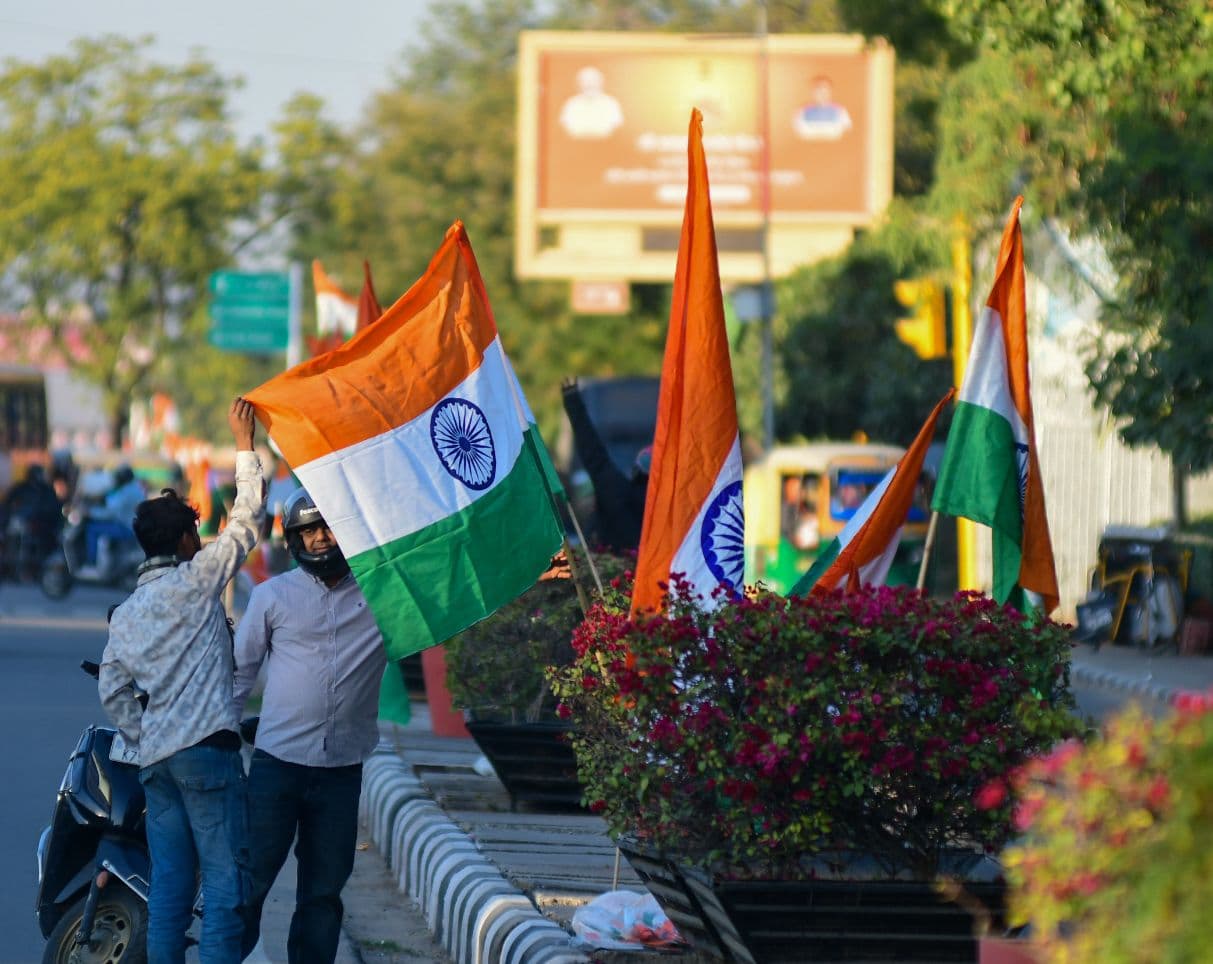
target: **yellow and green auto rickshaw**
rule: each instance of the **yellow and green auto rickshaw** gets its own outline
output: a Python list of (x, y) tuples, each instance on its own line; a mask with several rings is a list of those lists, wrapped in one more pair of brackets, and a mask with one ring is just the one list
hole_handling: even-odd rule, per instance
[[(865, 499), (905, 452), (900, 446), (847, 442), (821, 442), (777, 446), (746, 468), (744, 475), (745, 543), (745, 583), (760, 582), (773, 591), (786, 593), (849, 521)], [(888, 584), (914, 584), (918, 575), (929, 518), (928, 492), (921, 486), (902, 533), (902, 542), (888, 576)]]

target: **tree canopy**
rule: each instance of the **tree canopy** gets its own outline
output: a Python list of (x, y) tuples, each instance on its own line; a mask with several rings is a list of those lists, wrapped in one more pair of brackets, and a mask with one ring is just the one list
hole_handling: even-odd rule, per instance
[(197, 59), (177, 67), (151, 63), (143, 57), (147, 41), (107, 38), (77, 42), (68, 53), (37, 63), (9, 62), (0, 73), (0, 299), (22, 311), (30, 324), (47, 327), (62, 339), (71, 327), (84, 344), (83, 374), (102, 388), (111, 422), (120, 431), (134, 393), (149, 389), (156, 366), (188, 333), (199, 308), (209, 273), (230, 261), (236, 226), (257, 221), (263, 184), (260, 154), (236, 142), (225, 103), (233, 84)]
[(1213, 269), (1206, 254), (1213, 237), (1213, 58), (1213, 14), (1205, 0), (1124, 0), (1113, 5), (1093, 0), (946, 0), (942, 8), (952, 17), (954, 28), (980, 47), (1013, 63), (1017, 86), (1034, 88), (1052, 119), (1031, 132), (1042, 157), (1052, 157), (1052, 183), (1025, 169), (1026, 183), (1076, 228), (1101, 240), (1118, 279), (1116, 299), (1102, 314), (1107, 331), (1091, 343), (1088, 372), (1098, 398), (1121, 423), (1126, 442), (1157, 444), (1182, 467), (1201, 469), (1213, 466), (1213, 341), (1206, 335), (1213, 316)]

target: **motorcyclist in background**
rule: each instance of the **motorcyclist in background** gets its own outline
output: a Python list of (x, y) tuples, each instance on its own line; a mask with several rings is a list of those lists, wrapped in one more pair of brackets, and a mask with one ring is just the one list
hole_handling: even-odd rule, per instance
[(90, 512), (87, 527), (87, 558), (95, 566), (98, 577), (104, 578), (112, 567), (121, 550), (135, 542), (135, 536), (132, 525), (136, 509), (147, 497), (144, 487), (129, 465), (122, 464), (115, 470), (112, 489), (105, 496), (104, 505)]
[(44, 468), (36, 464), (29, 467), (24, 478), (7, 493), (0, 510), (5, 536), (5, 568), (16, 578), (35, 578), (41, 564), (53, 547), (63, 523), (62, 505), (53, 488), (47, 480)]

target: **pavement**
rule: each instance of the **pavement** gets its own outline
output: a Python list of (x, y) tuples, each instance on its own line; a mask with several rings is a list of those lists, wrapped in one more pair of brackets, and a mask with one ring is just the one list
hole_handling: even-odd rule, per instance
[(1171, 704), (1177, 696), (1185, 693), (1206, 692), (1213, 689), (1213, 654), (1180, 655), (1174, 644), (1148, 648), (1138, 646), (1105, 644), (1098, 646), (1082, 643), (1072, 648), (1071, 682), (1117, 692), (1127, 697), (1160, 704)]

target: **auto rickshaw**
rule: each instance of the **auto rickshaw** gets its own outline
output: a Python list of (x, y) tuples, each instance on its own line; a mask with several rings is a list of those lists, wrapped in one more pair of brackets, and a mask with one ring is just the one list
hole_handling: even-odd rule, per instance
[[(905, 452), (898, 446), (845, 442), (819, 442), (806, 444), (777, 446), (746, 468), (744, 475), (745, 545), (745, 583), (760, 582), (773, 591), (787, 593), (840, 531)], [(902, 533), (902, 541), (886, 581), (890, 584), (915, 584), (929, 521), (928, 492), (921, 486)]]

